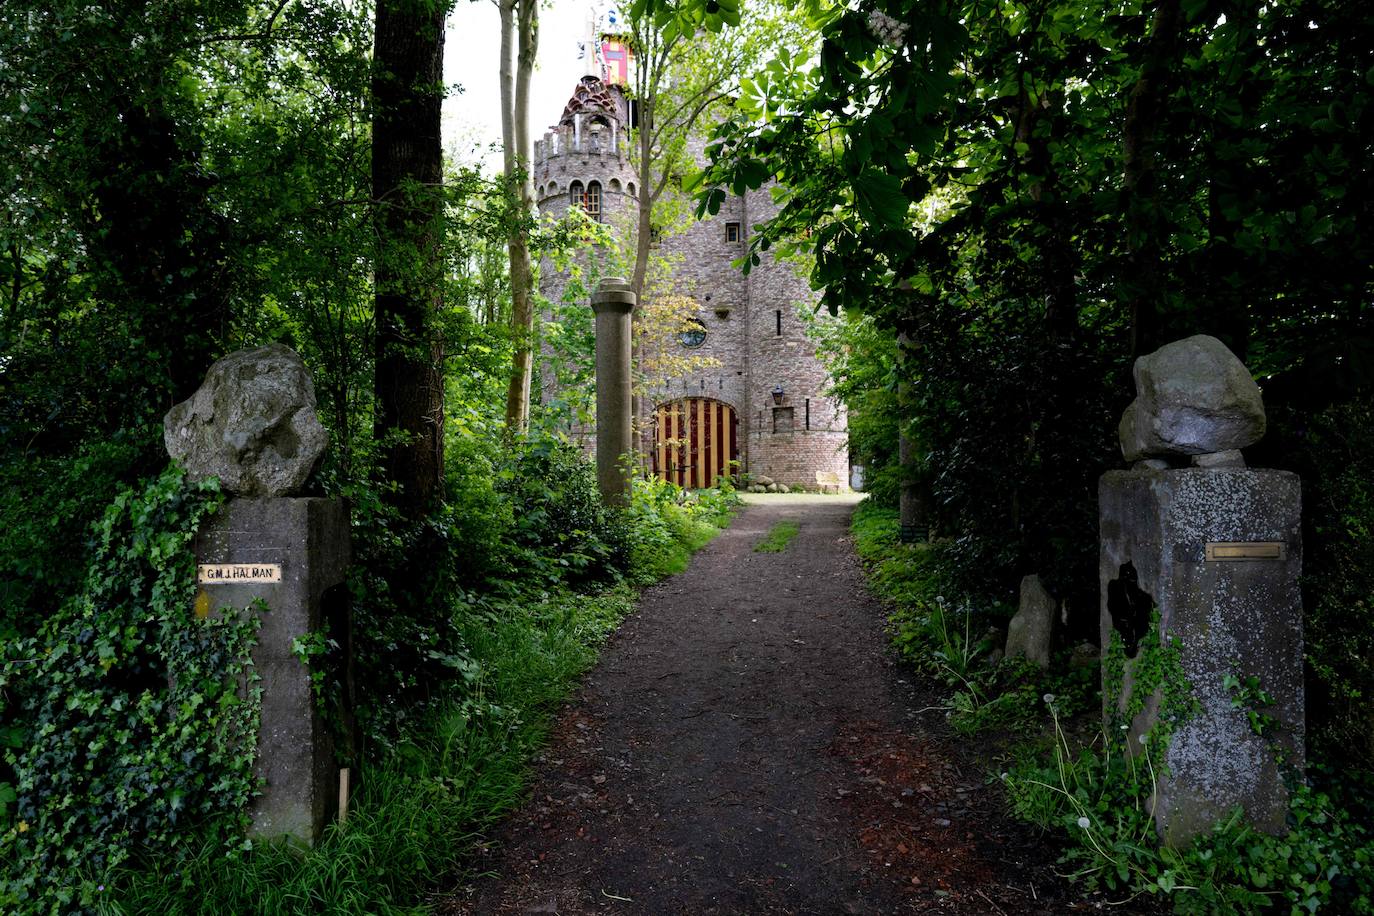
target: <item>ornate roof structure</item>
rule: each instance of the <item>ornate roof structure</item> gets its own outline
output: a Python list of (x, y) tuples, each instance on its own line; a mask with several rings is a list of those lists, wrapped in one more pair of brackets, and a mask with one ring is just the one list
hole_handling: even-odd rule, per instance
[(614, 118), (618, 118), (618, 107), (610, 89), (601, 78), (591, 75), (582, 77), (572, 96), (565, 107), (559, 121), (561, 125), (571, 124), (576, 114), (599, 114)]

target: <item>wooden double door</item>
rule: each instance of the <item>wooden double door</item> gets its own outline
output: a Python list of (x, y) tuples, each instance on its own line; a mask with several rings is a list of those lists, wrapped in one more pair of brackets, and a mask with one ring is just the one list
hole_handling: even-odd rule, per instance
[(738, 421), (735, 410), (725, 403), (710, 398), (685, 398), (660, 405), (655, 411), (655, 432), (653, 453), (653, 471), (660, 478), (686, 488), (708, 488), (714, 486), (718, 477), (732, 473), (731, 462), (738, 460)]

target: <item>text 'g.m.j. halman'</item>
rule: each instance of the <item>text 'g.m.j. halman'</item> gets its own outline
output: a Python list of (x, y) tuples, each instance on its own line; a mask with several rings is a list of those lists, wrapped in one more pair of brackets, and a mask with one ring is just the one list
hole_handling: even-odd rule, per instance
[(197, 569), (197, 580), (198, 584), (277, 583), (281, 581), (282, 569), (281, 564), (200, 564)]

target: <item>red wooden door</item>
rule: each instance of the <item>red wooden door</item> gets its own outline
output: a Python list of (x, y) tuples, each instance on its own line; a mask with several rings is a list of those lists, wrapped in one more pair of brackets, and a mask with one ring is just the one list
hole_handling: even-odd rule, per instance
[(714, 486), (718, 477), (731, 473), (731, 462), (738, 459), (737, 418), (734, 409), (722, 402), (706, 398), (687, 398), (659, 405), (655, 415), (655, 444), (653, 452), (653, 466), (655, 474), (665, 480), (687, 488), (708, 488)]

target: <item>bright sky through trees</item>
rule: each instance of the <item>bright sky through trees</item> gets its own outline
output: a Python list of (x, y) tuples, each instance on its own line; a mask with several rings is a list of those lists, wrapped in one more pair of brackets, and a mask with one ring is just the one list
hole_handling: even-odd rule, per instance
[[(446, 151), (465, 161), (483, 160), (494, 172), (500, 169), (499, 44), (499, 19), (496, 6), (489, 0), (460, 0), (448, 17), (445, 50), (445, 79), (451, 86), (457, 84), (463, 91), (452, 93), (444, 105), (443, 137)], [(586, 31), (588, 11), (604, 12), (608, 5), (587, 0), (556, 0), (540, 12), (540, 36), (538, 62), (531, 89), (532, 136), (538, 139), (563, 109), (577, 79), (586, 71), (577, 48)]]

